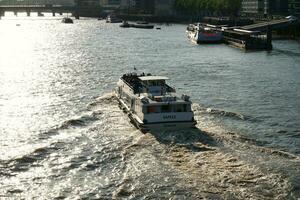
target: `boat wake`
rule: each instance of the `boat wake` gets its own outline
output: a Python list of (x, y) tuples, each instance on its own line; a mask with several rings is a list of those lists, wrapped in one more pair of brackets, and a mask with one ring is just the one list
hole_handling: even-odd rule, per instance
[[(44, 198), (97, 198), (110, 199), (133, 198), (137, 199), (148, 198), (159, 199), (163, 197), (182, 199), (186, 198), (195, 199), (199, 198), (216, 199), (234, 198), (239, 199), (276, 199), (293, 198), (297, 196), (299, 183), (288, 179), (281, 173), (280, 167), (286, 167), (286, 160), (291, 160), (295, 165), (299, 165), (300, 159), (295, 155), (265, 147), (257, 141), (249, 139), (236, 133), (229, 132), (206, 115), (217, 115), (209, 112), (198, 104), (194, 104), (195, 116), (198, 123), (197, 128), (193, 128), (182, 130), (154, 131), (143, 134), (134, 127), (126, 115), (118, 106), (118, 102), (112, 93), (98, 98), (87, 106), (86, 112), (81, 116), (73, 118), (50, 130), (42, 132), (32, 146), (31, 151), (9, 159), (0, 161), (0, 177), (3, 181), (0, 185), (0, 196), (7, 197), (38, 197), (42, 190)], [(76, 192), (80, 189), (80, 193)]]
[(221, 110), (219, 110), (211, 108), (207, 108), (206, 111), (207, 113), (221, 116), (229, 117), (240, 120), (245, 120), (249, 119), (248, 117), (243, 115), (239, 113), (230, 112)]
[(203, 114), (216, 115), (222, 117), (226, 117), (237, 120), (250, 121), (257, 121), (254, 118), (240, 113), (233, 112), (222, 110), (217, 109), (213, 108), (207, 108), (200, 105), (196, 103), (194, 103), (193, 108), (196, 112), (199, 112)]

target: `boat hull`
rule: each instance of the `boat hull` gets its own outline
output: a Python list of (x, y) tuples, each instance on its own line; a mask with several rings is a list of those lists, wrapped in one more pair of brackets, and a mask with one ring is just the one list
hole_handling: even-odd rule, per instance
[(134, 24), (124, 23), (120, 25), (120, 27), (125, 28), (133, 28), (148, 29), (153, 29), (154, 27), (154, 25), (144, 24)]
[(120, 23), (123, 21), (121, 19), (114, 17), (107, 17), (106, 19), (106, 23)]
[(154, 27), (154, 25), (144, 24), (132, 24), (133, 29), (134, 28), (147, 29), (153, 29)]
[(181, 122), (169, 122), (159, 123), (139, 124), (138, 127), (142, 132), (145, 132), (153, 130), (153, 131), (158, 130), (179, 130), (183, 129), (194, 128), (197, 123), (194, 121), (189, 121), (185, 122), (179, 121)]
[(62, 23), (71, 24), (73, 24), (73, 20), (70, 18), (63, 18), (62, 21)]
[(220, 33), (216, 33), (210, 34), (203, 33), (199, 31), (198, 32), (188, 31), (188, 36), (194, 43), (201, 44), (213, 44), (222, 43), (223, 41), (223, 36), (221, 32)]

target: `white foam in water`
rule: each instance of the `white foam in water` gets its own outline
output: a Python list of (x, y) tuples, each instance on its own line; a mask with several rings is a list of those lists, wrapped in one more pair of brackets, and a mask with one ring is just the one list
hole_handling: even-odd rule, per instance
[[(175, 25), (163, 27), (163, 31), (130, 29), (126, 30), (105, 22), (91, 19), (78, 20), (73, 26), (64, 26), (57, 17), (52, 20), (43, 20), (17, 19), (0, 19), (0, 56), (0, 119), (0, 198), (23, 199), (41, 198), (46, 199), (62, 198), (71, 199), (164, 199), (296, 199), (300, 197), (299, 186), (299, 138), (297, 134), (299, 129), (299, 66), (299, 45), (291, 41), (273, 41), (274, 51), (268, 53), (256, 52), (246, 53), (224, 46), (191, 46), (184, 35), (185, 25)], [(114, 88), (119, 77), (124, 73), (132, 71), (133, 66), (146, 73), (168, 76), (178, 92), (190, 95), (198, 124), (196, 129), (177, 131), (161, 131), (143, 134), (132, 125), (124, 112), (119, 108), (116, 100), (109, 91)]]
[[(264, 197), (281, 198), (289, 195), (287, 191), (291, 190), (289, 182), (279, 174), (271, 172), (267, 172), (260, 168), (261, 160), (251, 164), (245, 157), (250, 149), (251, 155), (260, 159), (265, 155), (261, 155), (260, 148), (252, 144), (246, 145), (239, 139), (238, 135), (226, 134), (226, 130), (201, 115), (201, 106), (193, 104), (199, 129), (194, 129), (178, 131), (166, 131), (143, 134), (131, 125), (126, 115), (119, 107), (115, 98), (110, 94), (97, 99), (89, 109), (94, 113), (99, 113), (99, 119), (81, 126), (68, 126), (61, 130), (49, 140), (65, 142), (58, 149), (31, 163), (27, 163), (24, 171), (18, 172), (14, 178), (7, 177), (4, 182), (7, 186), (0, 192), (7, 195), (12, 195), (16, 193), (33, 197), (39, 194), (40, 189), (52, 192), (46, 194), (48, 198), (61, 197), (75, 198), (82, 197), (100, 197), (126, 198), (130, 197), (139, 198), (160, 198), (164, 196), (183, 198), (188, 193), (191, 198), (225, 198), (234, 197), (240, 199), (249, 197), (256, 198)], [(33, 182), (20, 182), (19, 178), (35, 177)], [(44, 182), (43, 186), (35, 187), (36, 182)], [(14, 182), (14, 189), (8, 186)], [(10, 166), (13, 174), (14, 165)], [(274, 156), (268, 153), (264, 156)], [(48, 171), (51, 165), (52, 170)], [(29, 152), (28, 156), (32, 156)], [(54, 180), (55, 184), (51, 184)]]

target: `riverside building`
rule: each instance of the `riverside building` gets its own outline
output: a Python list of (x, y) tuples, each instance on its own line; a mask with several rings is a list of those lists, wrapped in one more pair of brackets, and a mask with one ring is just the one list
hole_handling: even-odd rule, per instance
[(174, 14), (174, 10), (173, 7), (175, 0), (155, 0), (155, 15), (162, 16), (170, 16)]
[(98, 0), (75, 0), (76, 9), (75, 13), (76, 12), (75, 16), (92, 17), (97, 17), (99, 16), (101, 12), (100, 1)]
[(273, 0), (269, 1), (269, 14), (272, 15), (288, 15), (288, 0)]
[(131, 12), (143, 14), (152, 14), (154, 13), (155, 1), (156, 0), (121, 0), (121, 8), (124, 10), (130, 10)]
[(119, 7), (121, 3), (121, 0), (100, 0), (100, 5), (103, 6), (114, 6)]
[(121, 8), (124, 10), (128, 10), (132, 11), (136, 13), (145, 14), (149, 14), (161, 16), (168, 16), (173, 14), (173, 9), (174, 1), (176, 0), (121, 0)]
[(294, 15), (299, 16), (300, 12), (300, 0), (242, 0), (241, 14), (245, 16), (251, 17), (255, 17), (259, 18), (262, 17), (277, 16), (281, 16)]
[(100, 4), (99, 0), (75, 0), (75, 4), (80, 7), (89, 7), (96, 6), (100, 6)]
[(289, 3), (288, 8), (289, 14), (294, 15), (298, 17), (300, 17), (300, 0), (289, 0)]

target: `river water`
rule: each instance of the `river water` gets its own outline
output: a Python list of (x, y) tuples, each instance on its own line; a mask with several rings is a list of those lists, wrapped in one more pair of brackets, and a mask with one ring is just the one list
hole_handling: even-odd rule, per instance
[[(93, 19), (82, 19), (72, 24), (62, 24), (59, 17), (30, 18), (14, 17), (7, 17), (0, 19), (0, 198), (27, 199), (201, 199), (300, 199), (300, 43), (293, 41), (273, 41), (274, 50), (267, 52), (246, 52), (223, 45), (196, 45), (188, 41), (185, 32), (186, 25), (157, 25), (161, 30), (122, 29), (116, 24), (109, 24)], [(132, 126), (126, 116), (119, 108), (116, 100), (111, 93), (119, 77), (124, 73), (131, 72), (134, 67), (143, 72), (168, 76), (170, 84), (176, 87), (178, 93), (185, 93), (191, 96), (196, 119), (198, 123), (197, 129), (155, 132), (143, 134)]]

